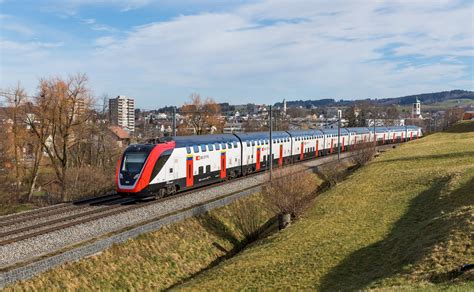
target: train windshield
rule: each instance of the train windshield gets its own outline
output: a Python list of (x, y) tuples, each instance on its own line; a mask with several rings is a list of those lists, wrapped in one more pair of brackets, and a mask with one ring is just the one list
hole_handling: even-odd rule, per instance
[(122, 171), (126, 171), (132, 173), (140, 173), (141, 170), (145, 162), (147, 157), (147, 153), (143, 152), (129, 152), (131, 153), (126, 153), (123, 164), (122, 169)]

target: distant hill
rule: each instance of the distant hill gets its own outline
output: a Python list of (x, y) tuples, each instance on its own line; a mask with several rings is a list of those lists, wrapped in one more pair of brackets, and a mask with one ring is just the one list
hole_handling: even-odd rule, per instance
[[(369, 99), (363, 99), (365, 100), (374, 102), (381, 105), (388, 105), (392, 104), (399, 105), (407, 105), (413, 103), (417, 97), (424, 104), (433, 104), (455, 99), (470, 99), (474, 100), (474, 91), (458, 90), (450, 90), (452, 91), (447, 91), (431, 93), (426, 93), (407, 96), (393, 98)], [(334, 99), (321, 99), (317, 100), (305, 100), (287, 101), (287, 107), (301, 107), (305, 108), (329, 106), (347, 106), (353, 103), (362, 100), (341, 100), (337, 101)], [(284, 105), (280, 102), (275, 104), (275, 107), (281, 107)]]

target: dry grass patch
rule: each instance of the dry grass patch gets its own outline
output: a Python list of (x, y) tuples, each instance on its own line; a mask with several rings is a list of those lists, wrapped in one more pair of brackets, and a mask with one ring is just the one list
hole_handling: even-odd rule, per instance
[(463, 125), (461, 133), (439, 133), (403, 145), (382, 155), (333, 188), (316, 198), (316, 202), (304, 218), (283, 232), (265, 239), (235, 257), (200, 275), (179, 288), (194, 289), (262, 289), (285, 288), (332, 291), (343, 290), (386, 289), (458, 289), (465, 290), (474, 289), (469, 273), (452, 279), (448, 275), (463, 264), (474, 262), (474, 251), (472, 244), (474, 205), (474, 123), (470, 123), (468, 132)]

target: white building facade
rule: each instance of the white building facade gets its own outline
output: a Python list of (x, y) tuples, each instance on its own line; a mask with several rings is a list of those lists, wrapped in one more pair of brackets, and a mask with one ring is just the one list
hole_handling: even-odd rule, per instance
[(413, 103), (412, 110), (412, 118), (422, 118), (421, 113), (421, 103), (419, 99), (417, 97), (415, 103)]
[(121, 127), (129, 132), (133, 133), (135, 129), (135, 106), (134, 99), (129, 97), (119, 95), (118, 97), (113, 99), (109, 99), (109, 117), (111, 124), (116, 125)]

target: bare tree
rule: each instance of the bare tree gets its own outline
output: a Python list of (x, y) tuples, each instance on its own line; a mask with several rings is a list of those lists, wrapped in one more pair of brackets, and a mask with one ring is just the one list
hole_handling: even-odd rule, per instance
[(22, 179), (22, 172), (21, 161), (24, 143), (24, 136), (26, 135), (26, 131), (24, 119), (24, 115), (21, 114), (21, 108), (24, 107), (27, 97), (26, 92), (18, 82), (16, 87), (7, 90), (6, 98), (8, 107), (6, 113), (11, 121), (12, 150), (13, 154), (13, 161), (15, 176), (15, 193), (19, 199)]
[(181, 114), (185, 115), (185, 126), (192, 128), (195, 134), (200, 135), (214, 131), (211, 129), (215, 129), (215, 132), (222, 132), (223, 126), (223, 121), (219, 120), (220, 110), (220, 106), (211, 98), (207, 98), (204, 100), (202, 100), (200, 95), (194, 92), (190, 97), (190, 102), (183, 105), (180, 110)]
[(48, 119), (46, 117), (48, 107), (40, 102), (38, 104), (38, 97), (35, 101), (37, 102), (36, 105), (30, 105), (27, 109), (28, 113), (26, 115), (26, 122), (28, 126), (34, 134), (30, 139), (30, 145), (32, 145), (33, 159), (33, 164), (30, 170), (28, 193), (28, 200), (31, 201), (33, 192), (34, 192), (37, 182), (39, 172), (44, 152), (44, 146), (49, 135), (50, 128)]
[(452, 108), (445, 111), (444, 117), (446, 125), (446, 127), (448, 127), (452, 125), (462, 119), (462, 116), (464, 112), (464, 109), (460, 108)]
[[(40, 93), (37, 99), (37, 103), (43, 111), (40, 115), (42, 120), (47, 124), (49, 136), (41, 142), (45, 151), (50, 159), (53, 169), (60, 184), (60, 191), (61, 199), (64, 200), (66, 192), (66, 180), (69, 158), (69, 148), (76, 143), (77, 136), (74, 133), (74, 129), (83, 125), (87, 119), (87, 113), (91, 100), (87, 83), (88, 79), (85, 74), (77, 74), (65, 80), (59, 78), (43, 79), (40, 82)], [(41, 130), (37, 127), (31, 127), (40, 140), (41, 135)]]
[(237, 229), (241, 231), (247, 241), (250, 242), (254, 240), (258, 237), (260, 229), (265, 219), (259, 205), (254, 202), (251, 198), (244, 198), (235, 202), (232, 206), (232, 212), (235, 224)]
[(353, 153), (352, 160), (356, 165), (361, 166), (362, 166), (368, 163), (374, 157), (375, 153), (375, 148), (369, 143), (358, 143), (354, 145), (353, 146), (352, 151)]
[(337, 161), (332, 161), (319, 167), (318, 168), (318, 172), (321, 177), (322, 177), (329, 187), (333, 187), (334, 186), (342, 180), (344, 176), (344, 172), (345, 168), (344, 168), (342, 163)]
[[(274, 178), (271, 183), (266, 184), (263, 189), (263, 195), (268, 208), (272, 211), (278, 214), (280, 218), (288, 214), (293, 218), (298, 218), (304, 211), (315, 196), (316, 191), (318, 187), (318, 181), (316, 176), (310, 173), (303, 166), (295, 166), (290, 168), (285, 168), (275, 171)], [(281, 226), (286, 224), (280, 224)]]

